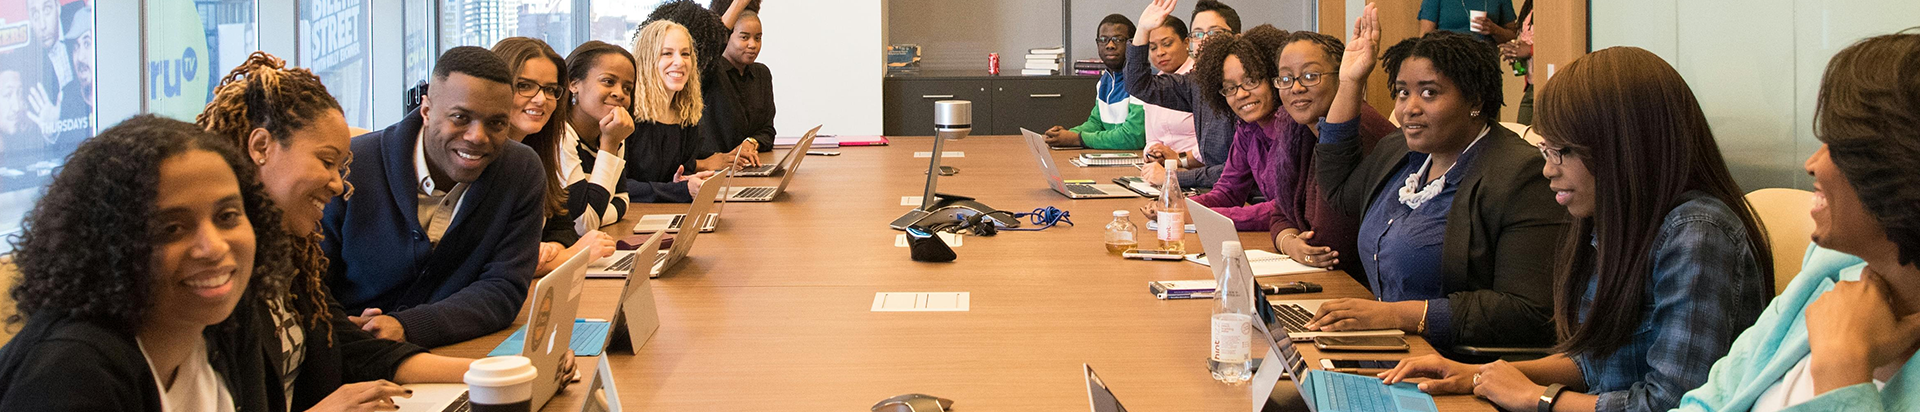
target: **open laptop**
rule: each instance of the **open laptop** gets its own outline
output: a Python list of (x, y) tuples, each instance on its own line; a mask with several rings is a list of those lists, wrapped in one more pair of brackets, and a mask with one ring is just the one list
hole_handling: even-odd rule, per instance
[[(780, 195), (798, 173), (798, 169), (801, 163), (807, 156), (802, 154), (788, 156), (782, 168), (785, 172), (778, 186), (746, 186), (731, 189), (725, 196), (725, 201), (755, 202), (771, 202)], [(823, 126), (817, 125), (806, 133), (797, 144), (796, 147), (809, 147), (817, 132)]]
[[(674, 233), (679, 233), (689, 214), (680, 214), (655, 214), (643, 215), (633, 228), (634, 234), (642, 234), (659, 232)], [(717, 209), (713, 205), (717, 196), (706, 196), (703, 190), (690, 202), (688, 212), (693, 214), (695, 209), (704, 210), (711, 208), (715, 211), (707, 213), (708, 217), (705, 225), (701, 228), (700, 232), (711, 232), (716, 231), (720, 214), (726, 204), (722, 201)], [(721, 190), (714, 193), (730, 191), (723, 185), (731, 181), (731, 177), (739, 175), (736, 169), (726, 169), (723, 173), (722, 179), (709, 179), (708, 183), (721, 184)]]
[(1051, 188), (1064, 196), (1075, 199), (1100, 198), (1120, 198), (1139, 197), (1137, 194), (1121, 186), (1112, 184), (1098, 184), (1066, 183), (1058, 171), (1044, 140), (1044, 136), (1022, 127), (1021, 131), (1031, 151), (1035, 156), (1043, 173), (1043, 177)]
[[(585, 271), (589, 263), (589, 251), (584, 250), (570, 257), (550, 274), (540, 279), (530, 291), (532, 299), (528, 303), (527, 337), (521, 355), (529, 359), (537, 371), (530, 403), (534, 410), (540, 409), (571, 377), (560, 375), (559, 370), (566, 358), (572, 356), (569, 346), (583, 289)], [(404, 386), (414, 392), (411, 398), (393, 398), (400, 411), (440, 412), (469, 410), (466, 384), (448, 384), (412, 384)]]
[[(789, 161), (796, 155), (803, 156), (808, 149), (805, 147), (796, 146), (775, 162), (763, 163), (759, 166), (739, 168), (734, 172), (735, 176), (748, 177), (764, 177), (771, 176), (783, 170), (781, 166)], [(811, 133), (803, 138), (810, 146), (813, 135)]]
[(1414, 383), (1403, 382), (1392, 385), (1384, 385), (1379, 378), (1309, 368), (1303, 356), (1293, 346), (1294, 340), (1277, 320), (1273, 322), (1255, 322), (1255, 340), (1264, 341), (1270, 349), (1262, 365), (1281, 366), (1260, 368), (1252, 380), (1252, 412), (1261, 412), (1283, 372), (1290, 374), (1304, 402), (1312, 412), (1362, 412), (1385, 411), (1408, 412), (1433, 412), (1438, 410), (1432, 396), (1421, 391)]
[[(664, 253), (658, 251), (662, 231), (657, 233), (638, 249), (627, 251), (616, 251), (613, 255), (594, 261), (588, 268), (586, 275), (593, 278), (626, 278), (631, 273), (637, 273), (634, 265), (648, 265), (650, 277), (658, 278), (672, 268), (689, 253), (697, 236), (702, 231), (683, 231), (674, 238), (671, 249)], [(696, 196), (696, 201), (687, 215), (702, 217), (692, 224), (704, 227), (712, 214), (707, 213), (706, 206), (712, 204), (711, 198), (724, 190), (731, 178), (723, 175), (710, 180), (702, 186), (701, 190)], [(702, 203), (701, 198), (710, 199)]]
[[(1394, 329), (1330, 332), (1307, 331), (1304, 327), (1318, 311), (1319, 306), (1328, 299), (1317, 300), (1287, 300), (1269, 301), (1276, 318), (1284, 322), (1286, 329), (1295, 341), (1310, 341), (1317, 336), (1404, 336), (1404, 331)], [(1220, 255), (1222, 242), (1240, 240), (1232, 220), (1188, 198), (1187, 208), (1196, 228), (1204, 250), (1209, 258)], [(1215, 278), (1219, 278), (1220, 272), (1227, 265), (1209, 265)]]
[(1088, 394), (1091, 408), (1091, 412), (1122, 412), (1126, 411), (1112, 391), (1102, 382), (1089, 365), (1083, 364), (1086, 378)]

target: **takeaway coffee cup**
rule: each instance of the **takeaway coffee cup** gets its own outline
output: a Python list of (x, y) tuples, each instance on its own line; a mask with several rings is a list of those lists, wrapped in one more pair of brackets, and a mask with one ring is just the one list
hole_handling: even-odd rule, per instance
[(1480, 18), (1484, 18), (1488, 16), (1488, 12), (1480, 10), (1469, 10), (1469, 18), (1471, 30), (1476, 33), (1486, 33), (1486, 29), (1477, 20)]
[(471, 363), (468, 371), (464, 376), (464, 381), (468, 386), (471, 409), (475, 412), (530, 412), (531, 405), (532, 384), (537, 375), (537, 371), (528, 358), (521, 356), (498, 356), (480, 359)]

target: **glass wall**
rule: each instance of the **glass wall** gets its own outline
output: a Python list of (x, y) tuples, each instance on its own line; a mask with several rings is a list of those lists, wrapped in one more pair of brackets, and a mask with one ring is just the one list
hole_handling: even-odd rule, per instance
[(367, 0), (299, 0), (298, 21), (299, 66), (309, 68), (319, 77), (342, 106), (348, 124), (355, 127), (374, 128), (371, 122), (371, 89), (369, 58), (371, 51)]
[(441, 50), (462, 45), (489, 47), (501, 39), (515, 36), (539, 38), (545, 41), (559, 53), (565, 55), (576, 45), (584, 40), (577, 39), (574, 33), (573, 14), (573, 0), (444, 0), (441, 10)]
[(433, 20), (435, 0), (405, 0), (404, 7), (404, 70), (405, 74), (404, 83), (408, 88), (427, 80), (430, 76), (435, 57)]

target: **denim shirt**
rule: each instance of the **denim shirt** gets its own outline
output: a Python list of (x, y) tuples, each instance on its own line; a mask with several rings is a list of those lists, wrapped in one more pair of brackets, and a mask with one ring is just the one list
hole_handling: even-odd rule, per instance
[[(1773, 290), (1764, 281), (1773, 275), (1761, 271), (1743, 223), (1724, 202), (1697, 192), (1688, 192), (1681, 197), (1686, 201), (1668, 212), (1653, 244), (1641, 312), (1643, 317), (1630, 342), (1607, 355), (1577, 355), (1569, 357), (1578, 365), (1591, 393), (1598, 397), (1595, 411), (1666, 411), (1678, 405), (1683, 393), (1705, 383), (1712, 364), (1726, 354), (1738, 332), (1755, 323)], [(1592, 315), (1597, 278), (1588, 283), (1580, 306), (1582, 320)], [(1603, 316), (1630, 308), (1600, 308)]]
[(1444, 175), (1446, 179), (1439, 193), (1415, 209), (1399, 201), (1399, 192), (1408, 176), (1428, 173), (1422, 169), (1429, 155), (1417, 152), (1408, 152), (1399, 169), (1380, 190), (1360, 224), (1358, 234), (1359, 257), (1379, 301), (1387, 302), (1422, 300), (1427, 301), (1425, 338), (1438, 346), (1452, 343), (1453, 309), (1445, 289), (1446, 277), (1441, 264), (1448, 219), (1460, 181), (1471, 166), (1479, 145), (1475, 144), (1463, 151)]

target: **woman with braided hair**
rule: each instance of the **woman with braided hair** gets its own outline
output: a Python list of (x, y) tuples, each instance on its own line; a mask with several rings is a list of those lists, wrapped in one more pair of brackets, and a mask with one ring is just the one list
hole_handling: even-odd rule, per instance
[(317, 224), (329, 203), (337, 196), (351, 196), (352, 191), (343, 178), (351, 161), (349, 132), (340, 107), (317, 76), (302, 68), (287, 68), (282, 59), (257, 51), (220, 81), (213, 98), (196, 122), (207, 131), (234, 142), (258, 171), (258, 180), (284, 216), (281, 227), (297, 239), (290, 242), (294, 274), (286, 293), (261, 297), (252, 323), (269, 369), (260, 388), (275, 409), (308, 410), (331, 398), (345, 383), (386, 380), (403, 382), (459, 382), (471, 359), (436, 356), (413, 344), (378, 339), (358, 326), (332, 299), (325, 283), (329, 265), (321, 248)]

